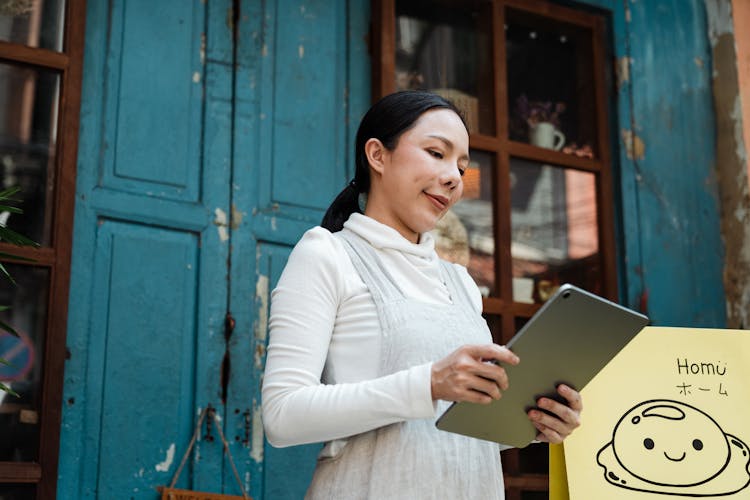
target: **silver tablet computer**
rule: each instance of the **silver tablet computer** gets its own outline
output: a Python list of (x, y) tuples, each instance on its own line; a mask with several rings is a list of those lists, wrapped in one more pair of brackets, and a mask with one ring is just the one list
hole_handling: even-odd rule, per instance
[(562, 382), (580, 391), (648, 322), (648, 317), (566, 283), (554, 294), (510, 341), (506, 346), (520, 357), (521, 362), (516, 366), (504, 366), (509, 378), (509, 389), (503, 393), (501, 398), (485, 405), (465, 402), (455, 403), (435, 422), (439, 429), (517, 447), (525, 447), (535, 439), (537, 431), (528, 418), (527, 411), (536, 406), (536, 402), (541, 395), (564, 401), (556, 392), (555, 387)]

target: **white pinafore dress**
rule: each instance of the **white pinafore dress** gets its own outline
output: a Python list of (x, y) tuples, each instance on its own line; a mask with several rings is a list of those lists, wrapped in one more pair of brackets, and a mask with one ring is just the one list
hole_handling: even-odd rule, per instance
[[(504, 499), (504, 491), (498, 444), (438, 430), (435, 426), (435, 418), (403, 421), (350, 437), (336, 443), (334, 456), (319, 459), (306, 499), (314, 500), (357, 499)], [(382, 331), (380, 377), (415, 366), (441, 359), (462, 345), (488, 343), (492, 341), (486, 322), (475, 310), (456, 270), (451, 264), (440, 260), (442, 278), (448, 289), (452, 303), (448, 305), (430, 304), (410, 299), (404, 296), (369, 243), (347, 229), (335, 233), (342, 238), (354, 266), (371, 294), (377, 309)], [(451, 403), (438, 401), (436, 415), (440, 415)]]

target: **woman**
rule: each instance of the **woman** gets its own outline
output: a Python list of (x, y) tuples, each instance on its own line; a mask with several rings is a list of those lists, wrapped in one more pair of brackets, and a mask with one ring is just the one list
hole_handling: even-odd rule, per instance
[[(385, 96), (365, 114), (356, 136), (356, 179), (334, 200), (321, 225), (308, 231), (296, 246), (272, 296), (269, 345), (263, 388), (263, 419), (267, 437), (274, 447), (325, 441), (307, 498), (504, 498), (498, 444), (436, 430), (434, 422), (453, 400), (486, 403), (499, 398), (509, 384), (504, 368), (488, 361), (516, 364), (520, 361), (510, 350), (494, 344), (481, 312), (481, 295), (464, 267), (439, 260), (429, 232), (463, 193), (461, 177), (469, 162), (468, 130), (455, 107), (440, 96), (412, 90)], [(539, 431), (538, 440), (559, 443), (577, 426), (582, 405), (579, 393), (563, 385), (557, 390), (568, 402), (568, 406), (542, 397), (538, 405), (551, 413), (531, 410), (528, 416)]]

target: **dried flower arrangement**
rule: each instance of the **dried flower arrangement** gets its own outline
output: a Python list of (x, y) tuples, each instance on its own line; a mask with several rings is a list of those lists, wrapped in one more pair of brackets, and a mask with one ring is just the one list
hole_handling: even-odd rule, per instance
[(0, 15), (15, 16), (30, 14), (34, 7), (34, 0), (0, 0)]
[(522, 119), (528, 126), (532, 127), (539, 123), (546, 122), (553, 124), (556, 128), (560, 128), (560, 116), (566, 109), (565, 103), (561, 102), (554, 103), (550, 101), (530, 101), (525, 94), (521, 94), (516, 101), (515, 111), (518, 117)]

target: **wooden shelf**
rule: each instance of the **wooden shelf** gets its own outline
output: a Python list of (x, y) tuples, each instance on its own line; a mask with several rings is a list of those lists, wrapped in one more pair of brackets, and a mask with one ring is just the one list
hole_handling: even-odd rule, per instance
[(38, 483), (41, 478), (41, 468), (40, 464), (33, 462), (0, 462), (0, 483)]

